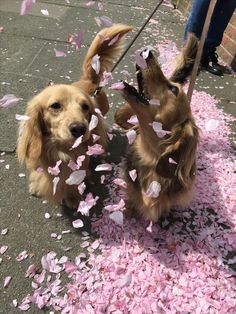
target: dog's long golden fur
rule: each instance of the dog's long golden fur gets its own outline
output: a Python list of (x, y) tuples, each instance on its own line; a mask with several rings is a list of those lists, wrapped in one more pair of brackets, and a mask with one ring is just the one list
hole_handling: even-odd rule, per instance
[[(99, 34), (110, 38), (104, 42), (98, 33), (90, 47), (84, 60), (83, 67), (83, 72), (80, 80), (70, 85), (54, 85), (46, 88), (32, 99), (28, 104), (26, 111), (29, 120), (23, 122), (20, 127), (20, 133), (18, 141), (17, 153), (20, 162), (25, 163), (30, 172), (30, 192), (56, 202), (61, 202), (63, 199), (69, 207), (77, 207), (80, 196), (76, 185), (68, 185), (64, 182), (70, 175), (72, 171), (67, 165), (70, 160), (76, 162), (77, 157), (83, 155), (86, 157), (82, 164), (81, 169), (88, 171), (89, 163), (89, 158), (86, 154), (89, 145), (94, 145), (92, 135), (88, 128), (91, 117), (94, 115), (98, 118), (98, 123), (96, 128), (92, 132), (100, 137), (96, 143), (103, 145), (105, 149), (107, 140), (107, 135), (103, 121), (96, 109), (98, 109), (104, 114), (108, 111), (109, 107), (108, 101), (105, 93), (103, 89), (95, 99), (92, 97), (101, 80), (104, 71), (110, 71), (112, 66), (122, 51), (124, 46), (124, 35), (133, 29), (129, 26), (118, 24), (109, 28), (103, 29)], [(53, 180), (54, 176), (48, 173), (48, 167), (54, 167), (58, 160), (61, 160), (59, 179), (55, 195), (53, 192)], [(100, 56), (100, 70), (97, 75), (92, 66), (92, 59), (96, 54)], [(72, 149), (71, 148), (76, 139), (83, 135), (83, 140), (79, 147)], [(118, 40), (110, 46), (109, 41), (119, 34)]]
[[(166, 216), (172, 207), (189, 203), (192, 198), (195, 178), (195, 171), (196, 153), (198, 138), (198, 129), (194, 121), (189, 103), (181, 85), (177, 81), (178, 76), (181, 84), (189, 73), (184, 69), (189, 68), (189, 59), (186, 54), (190, 49), (183, 49), (181, 60), (186, 60), (176, 67), (178, 68), (174, 72), (175, 80), (170, 80), (165, 77), (160, 67), (151, 52), (146, 60), (148, 67), (144, 69), (138, 68), (137, 77), (138, 81), (139, 91), (125, 82), (125, 87), (122, 91), (123, 95), (127, 102), (124, 106), (118, 109), (115, 116), (117, 124), (126, 129), (133, 127), (127, 121), (134, 113), (137, 117), (140, 124), (136, 127), (137, 135), (135, 142), (129, 147), (124, 167), (124, 173), (127, 184), (127, 197), (126, 204), (127, 212), (131, 215), (137, 214), (142, 215), (148, 220), (156, 221), (162, 216)], [(150, 197), (146, 193), (150, 184), (155, 181), (159, 183), (161, 188), (158, 196), (154, 197)], [(162, 123), (162, 129), (168, 132), (163, 137), (158, 137), (152, 126), (153, 121)], [(195, 38), (191, 36), (187, 45), (194, 47), (196, 53), (197, 43)], [(138, 176), (134, 182), (130, 177), (129, 172), (135, 168)], [(150, 105), (147, 98), (159, 100), (161, 105)], [(186, 72), (183, 76), (183, 70)]]

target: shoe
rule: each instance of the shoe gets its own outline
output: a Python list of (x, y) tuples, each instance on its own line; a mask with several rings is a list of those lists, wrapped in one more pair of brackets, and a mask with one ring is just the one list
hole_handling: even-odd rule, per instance
[(201, 64), (201, 68), (215, 75), (219, 76), (223, 76), (224, 72), (223, 71), (223, 66), (221, 66), (218, 62), (218, 55), (215, 53), (213, 53), (209, 55), (204, 55), (202, 56), (200, 66)]

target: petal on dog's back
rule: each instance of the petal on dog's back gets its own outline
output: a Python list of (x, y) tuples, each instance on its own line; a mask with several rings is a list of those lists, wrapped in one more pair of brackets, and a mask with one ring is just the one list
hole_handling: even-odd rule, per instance
[(86, 171), (84, 170), (79, 170), (72, 172), (69, 178), (65, 181), (67, 183), (65, 184), (72, 185), (79, 185), (84, 179), (86, 175)]

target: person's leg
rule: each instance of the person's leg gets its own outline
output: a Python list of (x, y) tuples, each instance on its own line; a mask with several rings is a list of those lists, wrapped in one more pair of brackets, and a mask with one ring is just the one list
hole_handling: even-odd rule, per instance
[(216, 47), (218, 47), (221, 43), (223, 36), (225, 30), (231, 18), (236, 7), (236, 0), (218, 0), (215, 7), (211, 20), (204, 47), (204, 54), (211, 55), (215, 53)]
[(198, 39), (200, 39), (200, 38), (204, 24), (208, 9), (210, 2), (210, 0), (194, 0), (192, 6), (191, 10), (185, 29), (184, 38), (187, 39), (187, 36), (188, 32), (193, 32)]

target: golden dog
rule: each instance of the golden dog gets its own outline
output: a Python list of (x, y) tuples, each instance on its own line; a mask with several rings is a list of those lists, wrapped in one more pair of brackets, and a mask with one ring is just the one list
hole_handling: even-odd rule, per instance
[[(190, 73), (193, 62), (189, 57), (195, 57), (197, 46), (197, 41), (192, 34), (182, 52), (181, 59), (170, 80), (165, 77), (153, 54), (149, 51), (146, 59), (147, 67), (143, 68), (137, 67), (137, 78), (139, 91), (125, 82), (122, 92), (127, 104), (117, 110), (115, 117), (116, 123), (127, 130), (133, 126), (127, 121), (132, 115), (136, 115), (138, 119), (138, 125), (132, 128), (137, 130), (137, 136), (133, 144), (129, 147), (124, 167), (124, 173), (127, 184), (127, 194), (126, 207), (128, 215), (142, 215), (147, 219), (155, 222), (162, 216), (166, 216), (172, 207), (186, 204), (192, 199), (195, 176), (196, 151), (198, 140), (198, 129), (195, 124), (189, 103), (181, 85)], [(136, 178), (130, 175), (132, 171), (136, 171)]]
[[(19, 160), (30, 170), (30, 184), (29, 189), (32, 194), (45, 197), (50, 200), (58, 203), (64, 200), (67, 205), (72, 208), (77, 207), (80, 197), (77, 185), (73, 184), (69, 185), (65, 182), (72, 173), (71, 167), (68, 167), (68, 163), (72, 161), (74, 166), (79, 156), (85, 157), (79, 170), (88, 171), (89, 165), (89, 156), (86, 154), (88, 147), (94, 145), (92, 134), (96, 134), (98, 140), (96, 143), (101, 145), (105, 150), (107, 142), (107, 136), (105, 127), (99, 111), (104, 115), (109, 109), (108, 101), (105, 93), (103, 90), (94, 98), (93, 96), (103, 76), (104, 71), (110, 71), (115, 61), (121, 53), (124, 47), (124, 35), (133, 29), (120, 23), (109, 28), (103, 29), (95, 38), (88, 51), (83, 64), (83, 72), (80, 80), (70, 85), (55, 85), (47, 87), (30, 101), (27, 107), (26, 114), (30, 119), (21, 123), (17, 151)], [(92, 65), (93, 59), (97, 54), (99, 59), (100, 70), (96, 71)], [(98, 122), (96, 127), (92, 131), (89, 129), (90, 119), (95, 116)], [(78, 147), (72, 148), (73, 144), (80, 136), (82, 141)], [(48, 170), (53, 167), (58, 163), (59, 171), (53, 172)], [(57, 189), (53, 188), (53, 180), (58, 176)]]

